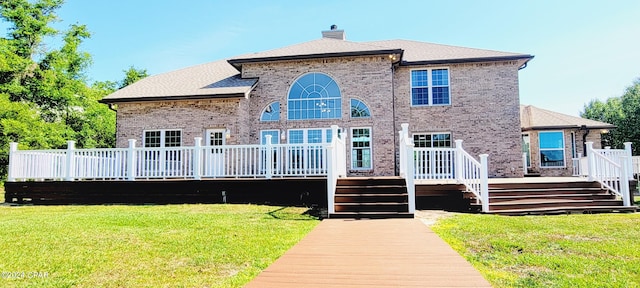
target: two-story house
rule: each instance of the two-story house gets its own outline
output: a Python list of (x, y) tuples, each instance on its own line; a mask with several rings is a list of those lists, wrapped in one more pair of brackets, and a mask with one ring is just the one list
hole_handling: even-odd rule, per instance
[(128, 139), (136, 139), (146, 147), (164, 147), (193, 145), (194, 137), (204, 137), (204, 145), (247, 144), (264, 143), (270, 134), (272, 143), (326, 143), (331, 137), (330, 125), (337, 125), (346, 132), (348, 175), (393, 176), (398, 173), (398, 133), (402, 123), (409, 123), (410, 134), (416, 147), (451, 147), (455, 139), (463, 139), (465, 149), (474, 155), (489, 153), (489, 177), (523, 177), (518, 72), (532, 59), (533, 55), (460, 47), (406, 40), (355, 42), (346, 40), (345, 32), (333, 26), (331, 30), (321, 32), (323, 38), (268, 51), (248, 54), (148, 77), (105, 97), (102, 102), (117, 105), (117, 146), (126, 148)]

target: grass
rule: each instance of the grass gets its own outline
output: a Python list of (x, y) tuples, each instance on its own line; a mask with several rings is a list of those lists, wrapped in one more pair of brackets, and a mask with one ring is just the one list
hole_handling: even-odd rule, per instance
[(38, 206), (0, 207), (0, 217), (2, 224), (0, 231), (0, 270), (3, 274), (0, 283), (2, 287), (184, 287), (238, 287), (244, 285), (306, 235), (320, 221), (303, 213), (307, 209), (248, 205), (199, 205), (115, 206)]
[(640, 218), (640, 214), (610, 214), (512, 217), (489, 215), (458, 215), (440, 220), (432, 229), (475, 266), (495, 287), (640, 287)]

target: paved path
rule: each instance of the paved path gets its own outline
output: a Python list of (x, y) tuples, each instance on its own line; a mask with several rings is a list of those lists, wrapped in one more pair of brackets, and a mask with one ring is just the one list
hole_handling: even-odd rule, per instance
[(492, 287), (471, 265), (425, 225), (416, 219), (348, 220), (329, 219), (323, 221), (301, 241), (244, 287)]

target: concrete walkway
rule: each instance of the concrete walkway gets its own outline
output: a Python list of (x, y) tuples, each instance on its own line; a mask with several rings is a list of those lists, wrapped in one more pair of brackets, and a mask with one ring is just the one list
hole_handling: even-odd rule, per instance
[(419, 220), (413, 219), (357, 220), (329, 219), (323, 221), (301, 241), (244, 287), (491, 287), (476, 269)]

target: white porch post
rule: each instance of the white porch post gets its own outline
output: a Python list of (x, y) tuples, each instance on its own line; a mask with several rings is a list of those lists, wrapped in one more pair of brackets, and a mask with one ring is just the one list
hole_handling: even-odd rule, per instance
[[(408, 206), (409, 213), (415, 213), (415, 186), (414, 182), (415, 174), (415, 168), (412, 162), (406, 161), (407, 166), (405, 172), (405, 177), (408, 195)], [(406, 143), (406, 152), (405, 159), (412, 159), (414, 152), (414, 143)], [(407, 139), (409, 138), (404, 138)]]
[(408, 130), (409, 124), (407, 123), (402, 123), (401, 126), (402, 130), (400, 131), (399, 132), (400, 136), (399, 134), (400, 152), (400, 176), (405, 177), (407, 172), (406, 169), (408, 164), (407, 163), (413, 157), (411, 154), (411, 157), (407, 157), (406, 148), (406, 140), (408, 137)]
[(129, 143), (127, 154), (127, 160), (126, 164), (127, 170), (127, 180), (132, 181), (136, 180), (135, 179), (136, 159), (136, 149), (135, 151), (136, 144), (136, 140), (134, 139), (128, 139), (128, 145)]
[(525, 153), (524, 151), (522, 155), (523, 169), (523, 174), (526, 175), (528, 174), (528, 170), (527, 159), (526, 161), (527, 157), (526, 158), (527, 154), (526, 151)]
[(480, 173), (481, 179), (481, 188), (482, 208), (483, 212), (489, 212), (489, 202), (488, 179), (488, 154), (479, 154), (481, 165)]
[(588, 175), (588, 180), (590, 181), (594, 181), (595, 179), (594, 175), (595, 171), (595, 159), (593, 156), (594, 151), (593, 150), (593, 142), (590, 141), (585, 143), (587, 150), (586, 152), (587, 156), (588, 167), (587, 171)]
[(66, 181), (73, 181), (74, 179), (73, 175), (75, 163), (74, 159), (75, 141), (71, 140), (67, 141), (66, 162), (65, 178), (63, 179)]
[(14, 142), (10, 143), (9, 157), (9, 161), (8, 174), (7, 181), (10, 182), (14, 182), (15, 180), (14, 175), (14, 171), (16, 163), (15, 164), (14, 154), (18, 149), (18, 143)]
[(622, 195), (623, 201), (623, 205), (626, 206), (631, 206), (630, 196), (629, 177), (629, 165), (628, 165), (631, 159), (631, 158), (624, 156), (619, 158), (621, 158), (621, 170), (622, 174), (620, 176), (620, 192)]
[(463, 146), (462, 147), (463, 140), (457, 139), (459, 140), (455, 140), (455, 179), (459, 182), (460, 182), (463, 176), (463, 158), (462, 154)]
[(625, 155), (628, 159), (628, 171), (628, 178), (629, 180), (633, 180), (633, 174), (632, 147), (632, 142), (624, 142), (624, 144), (626, 155)]
[(272, 140), (272, 135), (265, 135), (266, 147), (265, 155), (266, 159), (265, 176), (268, 180), (272, 178), (273, 170), (272, 172), (273, 166), (273, 157), (272, 153), (273, 149)]
[(193, 163), (193, 176), (195, 180), (201, 180), (201, 173), (202, 169), (201, 164), (202, 150), (201, 145), (202, 147), (202, 137), (194, 137), (194, 149), (193, 158), (194, 156)]

